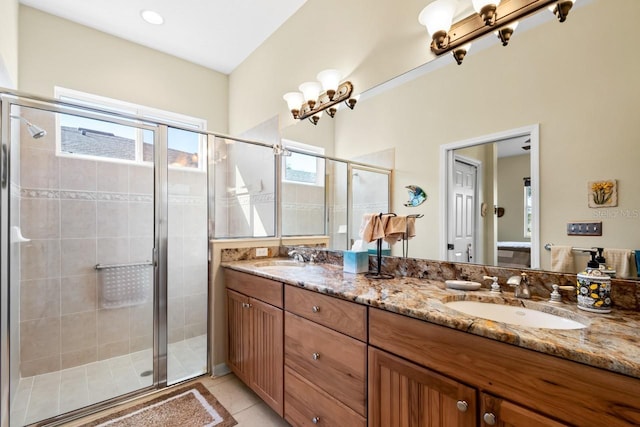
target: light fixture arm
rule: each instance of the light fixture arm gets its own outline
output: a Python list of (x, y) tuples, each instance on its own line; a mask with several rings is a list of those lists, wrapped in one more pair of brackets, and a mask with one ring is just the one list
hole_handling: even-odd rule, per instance
[(558, 2), (553, 10), (554, 13), (560, 22), (565, 22), (570, 10), (573, 6), (573, 1), (569, 0), (563, 0)]
[[(306, 101), (300, 108), (297, 119), (302, 120), (312, 117), (320, 112), (330, 108), (341, 102), (349, 100), (353, 91), (353, 86), (351, 82), (345, 81), (339, 85), (332, 97), (329, 97), (328, 91), (320, 94), (318, 100), (312, 105)], [(317, 120), (313, 123), (316, 124)]]
[[(475, 13), (460, 21), (453, 23), (447, 34), (448, 39), (448, 43), (440, 47), (435, 43), (431, 42), (431, 50), (437, 55), (441, 55), (448, 52), (453, 51), (457, 48), (494, 31), (496, 27), (503, 27), (522, 19), (542, 9), (558, 3), (557, 9), (560, 9), (562, 4), (566, 1), (550, 0), (512, 0), (501, 2), (493, 13), (493, 25), (486, 25), (485, 20), (480, 14)], [(569, 0), (568, 3), (573, 3)]]

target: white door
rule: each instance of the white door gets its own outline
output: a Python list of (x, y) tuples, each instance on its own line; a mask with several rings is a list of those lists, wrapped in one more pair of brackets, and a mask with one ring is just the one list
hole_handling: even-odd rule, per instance
[(454, 159), (452, 180), (449, 191), (451, 203), (449, 203), (448, 260), (455, 262), (476, 262), (475, 257), (476, 244), (475, 239), (476, 232), (475, 228), (476, 218), (476, 197), (477, 167), (458, 159)]

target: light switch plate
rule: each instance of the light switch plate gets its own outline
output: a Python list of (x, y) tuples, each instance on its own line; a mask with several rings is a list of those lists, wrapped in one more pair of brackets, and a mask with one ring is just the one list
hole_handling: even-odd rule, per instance
[(256, 248), (255, 251), (255, 256), (258, 257), (264, 257), (268, 256), (268, 248)]
[(595, 236), (602, 236), (602, 222), (574, 222), (570, 223), (567, 223), (567, 235)]

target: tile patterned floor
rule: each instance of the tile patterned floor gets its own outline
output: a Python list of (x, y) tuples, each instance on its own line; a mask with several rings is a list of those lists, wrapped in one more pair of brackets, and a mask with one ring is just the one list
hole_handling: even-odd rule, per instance
[[(69, 369), (21, 379), (11, 409), (11, 427), (17, 427), (25, 425), (146, 387), (152, 385), (152, 376), (141, 376), (143, 372), (153, 370), (152, 350), (148, 349), (140, 352), (92, 363)], [(169, 384), (206, 372), (206, 335), (170, 344), (168, 351), (168, 374)]]

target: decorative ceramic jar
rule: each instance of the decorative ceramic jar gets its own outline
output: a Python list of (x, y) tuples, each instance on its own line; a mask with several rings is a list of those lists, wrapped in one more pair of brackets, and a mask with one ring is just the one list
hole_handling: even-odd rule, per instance
[(611, 280), (610, 276), (600, 270), (595, 269), (591, 271), (577, 274), (577, 294), (578, 308), (587, 311), (599, 313), (607, 313), (611, 312)]

